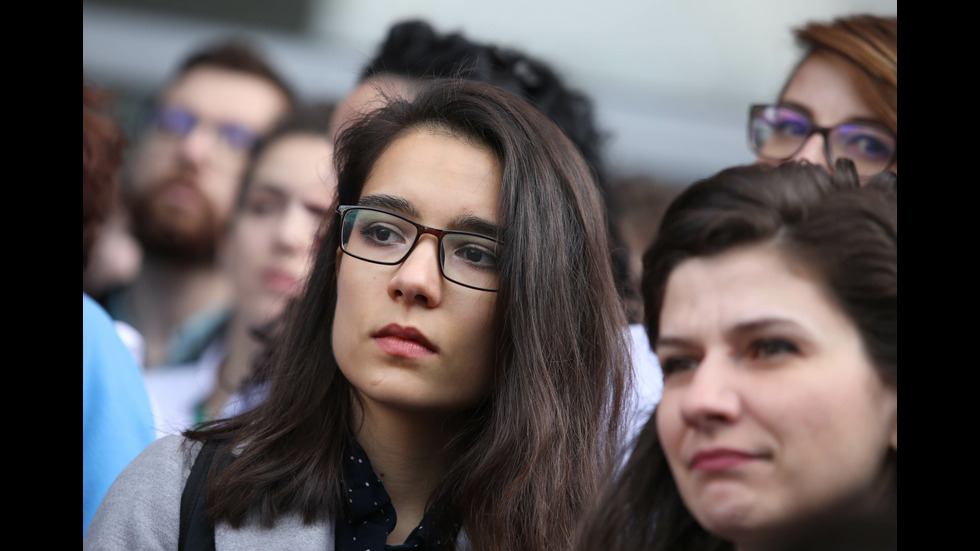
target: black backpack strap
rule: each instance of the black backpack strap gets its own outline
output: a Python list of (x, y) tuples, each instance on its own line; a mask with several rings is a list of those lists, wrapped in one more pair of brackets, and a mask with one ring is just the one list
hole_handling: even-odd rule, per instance
[(215, 453), (225, 445), (226, 441), (208, 440), (203, 445), (193, 465), (183, 491), (181, 499), (178, 551), (215, 551), (214, 524), (205, 516), (207, 480), (209, 469), (214, 459)]

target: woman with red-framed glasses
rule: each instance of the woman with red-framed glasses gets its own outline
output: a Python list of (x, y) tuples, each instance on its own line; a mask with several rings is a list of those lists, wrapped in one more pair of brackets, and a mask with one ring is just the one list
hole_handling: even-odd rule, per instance
[(806, 49), (806, 53), (791, 73), (775, 104), (750, 106), (748, 141), (759, 162), (805, 161), (829, 170), (839, 158), (851, 158), (862, 179), (886, 170), (897, 173), (897, 17), (856, 15), (836, 19), (828, 23), (812, 22), (794, 31), (796, 38)]

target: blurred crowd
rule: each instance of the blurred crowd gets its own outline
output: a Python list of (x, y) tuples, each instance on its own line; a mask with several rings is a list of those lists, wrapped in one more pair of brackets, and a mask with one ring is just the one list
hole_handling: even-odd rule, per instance
[(204, 548), (750, 550), (897, 548), (897, 17), (850, 14), (793, 28), (800, 56), (779, 90), (745, 108), (747, 143), (756, 160), (680, 187), (610, 165), (605, 154), (606, 134), (589, 95), (572, 87), (548, 61), (503, 44), (481, 42), (413, 18), (393, 25), (345, 97), (299, 98), (288, 78), (248, 36), (220, 37), (187, 53), (138, 116), (138, 128), (128, 136), (112, 113), (114, 94), (83, 75), (83, 540), (85, 549)]

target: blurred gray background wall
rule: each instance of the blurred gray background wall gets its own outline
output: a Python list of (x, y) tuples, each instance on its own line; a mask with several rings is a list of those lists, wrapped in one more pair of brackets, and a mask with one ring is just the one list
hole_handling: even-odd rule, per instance
[(190, 49), (224, 34), (241, 31), (252, 35), (305, 99), (338, 99), (350, 90), (363, 63), (372, 56), (392, 23), (409, 18), (427, 19), (439, 32), (460, 31), (472, 39), (512, 46), (551, 63), (570, 85), (591, 95), (600, 124), (607, 134), (606, 150), (611, 170), (622, 175), (643, 174), (664, 185), (681, 186), (731, 165), (753, 160), (745, 144), (745, 121), (749, 103), (772, 101), (800, 53), (789, 30), (811, 19), (823, 20), (854, 13), (897, 15), (897, 0), (598, 0), (497, 0), (491, 1), (401, 0), (83, 0), (83, 69), (94, 82), (117, 92), (116, 112), (126, 130), (131, 130), (131, 116)]

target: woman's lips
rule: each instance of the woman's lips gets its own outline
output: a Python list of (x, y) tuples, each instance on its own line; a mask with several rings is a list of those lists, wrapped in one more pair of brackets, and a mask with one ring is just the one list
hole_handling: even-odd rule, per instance
[(286, 294), (291, 296), (295, 296), (300, 292), (299, 279), (285, 272), (278, 270), (268, 270), (263, 277), (263, 282), (267, 289), (280, 294)]
[(703, 450), (695, 453), (691, 459), (690, 464), (694, 470), (708, 472), (727, 470), (741, 465), (750, 461), (756, 460), (762, 458), (757, 454), (737, 450), (721, 448)]
[(390, 324), (372, 336), (374, 342), (386, 353), (395, 356), (414, 359), (435, 355), (438, 351), (436, 347), (430, 343), (424, 335), (416, 329), (409, 327), (403, 327), (396, 324)]

